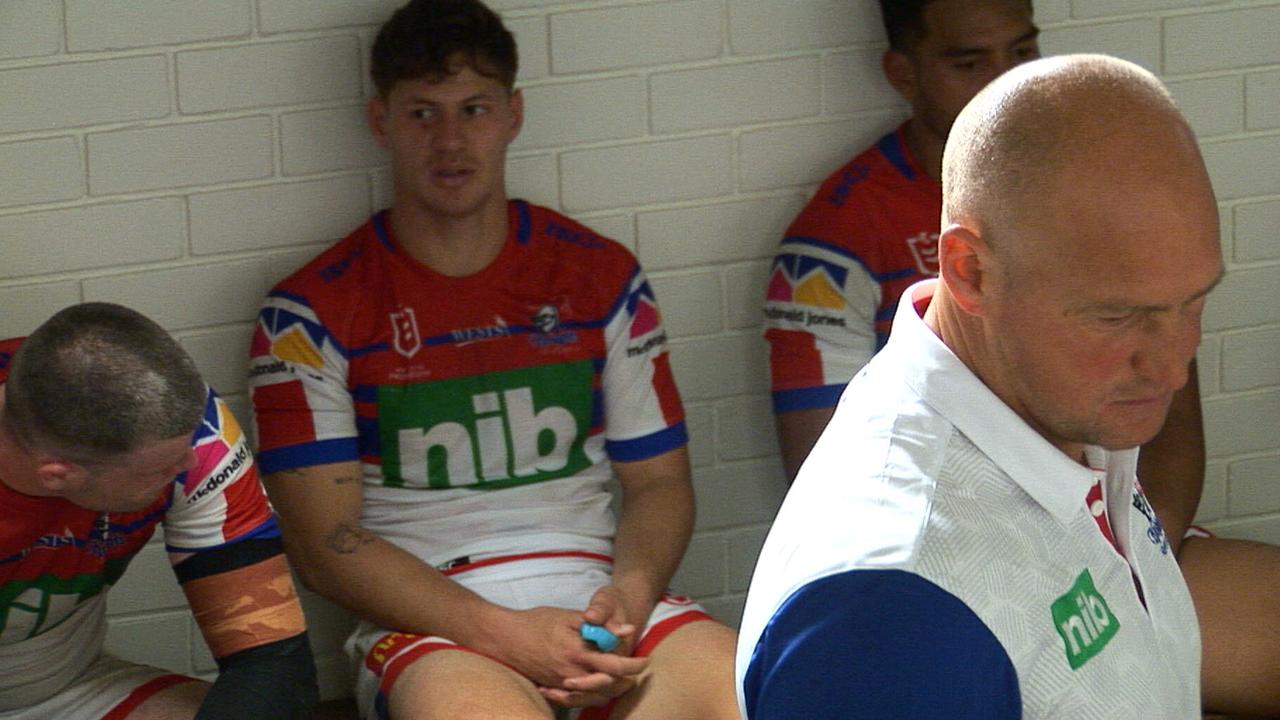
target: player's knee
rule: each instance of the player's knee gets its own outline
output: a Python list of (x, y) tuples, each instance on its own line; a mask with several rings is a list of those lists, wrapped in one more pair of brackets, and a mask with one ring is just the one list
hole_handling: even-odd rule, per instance
[(416, 660), (399, 675), (391, 691), (389, 706), (393, 720), (550, 720), (553, 716), (550, 707), (529, 681), (493, 660), (470, 652), (450, 650), (433, 652)]

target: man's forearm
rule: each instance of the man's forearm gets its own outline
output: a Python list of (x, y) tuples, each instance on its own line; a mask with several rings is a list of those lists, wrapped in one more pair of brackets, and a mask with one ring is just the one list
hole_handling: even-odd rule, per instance
[(340, 523), (306, 554), (304, 581), (310, 589), (377, 625), (404, 632), (439, 635), (478, 649), (487, 649), (493, 640), (489, 631), (501, 609), (443, 575), (417, 557), (355, 524)]
[(625, 480), (623, 502), (614, 546), (614, 583), (623, 593), (630, 621), (642, 627), (650, 611), (676, 571), (687, 547), (694, 526), (694, 497), (681, 450), (681, 462), (670, 468), (658, 467), (652, 471), (673, 473), (672, 477), (650, 482), (632, 484), (630, 491)]
[(362, 495), (358, 463), (337, 463), (276, 473), (264, 479), (278, 512), (286, 548), (295, 570), (307, 587), (363, 618), (381, 626), (409, 633), (437, 634), (480, 649), (489, 638), (483, 636), (501, 610), (446, 577), (419, 558), (360, 526)]

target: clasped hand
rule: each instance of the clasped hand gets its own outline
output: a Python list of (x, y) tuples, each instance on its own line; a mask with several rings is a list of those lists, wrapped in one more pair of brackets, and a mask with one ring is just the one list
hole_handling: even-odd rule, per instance
[[(506, 661), (536, 684), (543, 697), (555, 704), (568, 707), (586, 707), (603, 705), (633, 688), (648, 664), (648, 658), (629, 657), (637, 638), (637, 628), (628, 621), (620, 593), (614, 586), (605, 586), (594, 594), (586, 610), (582, 612), (552, 607), (538, 607), (514, 613), (514, 626), (506, 647)], [(612, 653), (601, 652), (581, 637), (580, 630), (583, 623), (602, 625), (619, 638), (618, 646)]]

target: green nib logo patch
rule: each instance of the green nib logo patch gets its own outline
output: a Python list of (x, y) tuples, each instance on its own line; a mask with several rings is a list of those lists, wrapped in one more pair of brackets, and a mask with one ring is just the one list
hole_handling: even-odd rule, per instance
[(1097, 589), (1087, 568), (1079, 575), (1071, 589), (1052, 603), (1051, 610), (1055, 628), (1064, 641), (1067, 660), (1072, 670), (1078, 669), (1103, 650), (1119, 629), (1120, 624)]

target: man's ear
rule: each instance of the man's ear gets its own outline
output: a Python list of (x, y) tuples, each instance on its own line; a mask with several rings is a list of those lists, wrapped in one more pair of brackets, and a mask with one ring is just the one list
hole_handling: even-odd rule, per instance
[(987, 245), (978, 233), (971, 228), (958, 224), (950, 224), (939, 236), (939, 275), (957, 305), (967, 313), (974, 315), (982, 315), (990, 292), (992, 264), (994, 260)]
[(509, 99), (510, 107), (513, 118), (513, 124), (511, 130), (510, 140), (513, 141), (518, 136), (522, 129), (524, 117), (524, 104), (522, 90), (516, 89), (511, 92)]
[(386, 134), (385, 130), (387, 117), (387, 108), (385, 100), (378, 94), (369, 99), (366, 108), (366, 120), (372, 135), (377, 143), (382, 147), (387, 147)]
[(61, 496), (83, 484), (88, 476), (88, 470), (81, 465), (52, 456), (42, 455), (37, 458), (37, 475), (42, 488), (55, 495)]
[(893, 50), (886, 50), (882, 57), (882, 70), (886, 79), (890, 84), (909, 104), (913, 104), (917, 93), (917, 81), (915, 67), (910, 57), (901, 52)]

